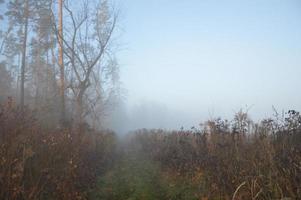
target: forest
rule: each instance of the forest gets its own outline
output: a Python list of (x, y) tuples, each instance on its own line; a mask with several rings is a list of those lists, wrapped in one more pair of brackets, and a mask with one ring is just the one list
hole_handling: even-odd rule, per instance
[(118, 54), (122, 29), (122, 15), (120, 9), (111, 0), (0, 0), (0, 192), (0, 200), (81, 200), (85, 199), (124, 200), (269, 200), (293, 200), (301, 199), (301, 113), (294, 109), (279, 112), (275, 109), (270, 117), (258, 120), (252, 120), (247, 110), (242, 109), (234, 113), (232, 119), (216, 117), (204, 121), (190, 128), (166, 129), (160, 127), (136, 129), (122, 135), (108, 126), (110, 115), (123, 97), (123, 92)]

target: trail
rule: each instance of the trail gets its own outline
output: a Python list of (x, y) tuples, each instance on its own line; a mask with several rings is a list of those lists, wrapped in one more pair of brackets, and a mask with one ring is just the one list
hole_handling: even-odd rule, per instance
[(165, 185), (161, 177), (159, 165), (147, 158), (137, 147), (125, 142), (120, 142), (118, 149), (118, 155), (115, 162), (115, 167), (108, 171), (103, 177), (99, 177), (98, 183), (95, 193), (94, 191), (92, 199), (101, 199), (124, 200), (146, 200), (167, 199), (167, 190), (165, 189)]
[(158, 163), (148, 157), (147, 152), (143, 151), (142, 145), (136, 142), (130, 142), (130, 140), (123, 139), (118, 143), (117, 154), (114, 163), (114, 167), (102, 176), (98, 178), (97, 188), (91, 192), (92, 196), (88, 199), (99, 200), (166, 200), (164, 199), (173, 200), (195, 200), (199, 199), (199, 184), (195, 185), (192, 184), (190, 179), (182, 178), (171, 172), (165, 172)]

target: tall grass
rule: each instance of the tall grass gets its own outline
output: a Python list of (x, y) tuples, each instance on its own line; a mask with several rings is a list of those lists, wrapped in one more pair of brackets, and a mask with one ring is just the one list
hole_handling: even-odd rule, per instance
[(135, 132), (135, 136), (132, 138), (133, 144), (139, 144), (139, 150), (147, 153), (150, 158), (160, 163), (163, 170), (167, 172), (167, 176), (174, 177), (174, 176), (185, 177), (191, 183), (197, 179), (196, 185), (199, 186), (199, 195), (205, 199), (282, 199), (288, 197), (292, 199), (301, 199), (301, 118), (300, 113), (293, 111), (289, 111), (283, 118), (279, 118), (264, 120), (259, 123), (255, 124), (247, 117), (246, 113), (239, 112), (232, 121), (228, 121), (219, 119), (206, 122), (201, 130), (194, 129), (189, 131), (174, 131), (168, 132), (161, 130), (140, 130)]

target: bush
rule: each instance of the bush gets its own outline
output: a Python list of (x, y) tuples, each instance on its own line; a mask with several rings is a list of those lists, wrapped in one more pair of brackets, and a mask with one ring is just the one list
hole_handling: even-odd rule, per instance
[(34, 113), (27, 109), (21, 111), (19, 107), (15, 105), (13, 101), (9, 100), (5, 104), (0, 106), (0, 199), (86, 199), (88, 194), (89, 189), (94, 187), (98, 174), (104, 172), (112, 163), (112, 159), (114, 155), (116, 141), (115, 136), (112, 132), (98, 132), (87, 129), (80, 133), (72, 128), (59, 128), (52, 130), (48, 130), (39, 125), (35, 117)]
[(167, 171), (170, 177), (180, 176), (179, 180), (185, 177), (191, 182), (197, 180), (198, 190), (204, 198), (213, 199), (281, 199), (287, 197), (294, 199), (301, 199), (301, 117), (299, 113), (295, 111), (289, 111), (284, 119), (268, 119), (256, 124), (249, 119), (246, 114), (241, 112), (236, 115), (233, 121), (228, 121), (219, 119), (205, 123), (201, 130), (194, 129), (187, 131), (140, 130), (135, 132), (134, 137), (132, 137), (133, 144), (138, 144), (139, 150), (145, 152), (152, 159), (160, 163), (163, 171)]

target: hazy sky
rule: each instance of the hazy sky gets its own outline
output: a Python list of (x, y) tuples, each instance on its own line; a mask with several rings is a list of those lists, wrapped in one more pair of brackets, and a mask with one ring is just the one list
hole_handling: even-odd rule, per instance
[(240, 0), (234, 1), (226, 0), (120, 0), (122, 15), (120, 23), (124, 30), (122, 37), (123, 49), (119, 54), (123, 86), (127, 91), (126, 103), (131, 109), (143, 105), (159, 105), (167, 110), (170, 116), (178, 115), (184, 124), (192, 124), (209, 117), (221, 116), (226, 117), (232, 116), (234, 112), (247, 106), (252, 106), (250, 113), (254, 118), (261, 118), (271, 115), (273, 105), (280, 110), (294, 109), (301, 110), (301, 0)]

